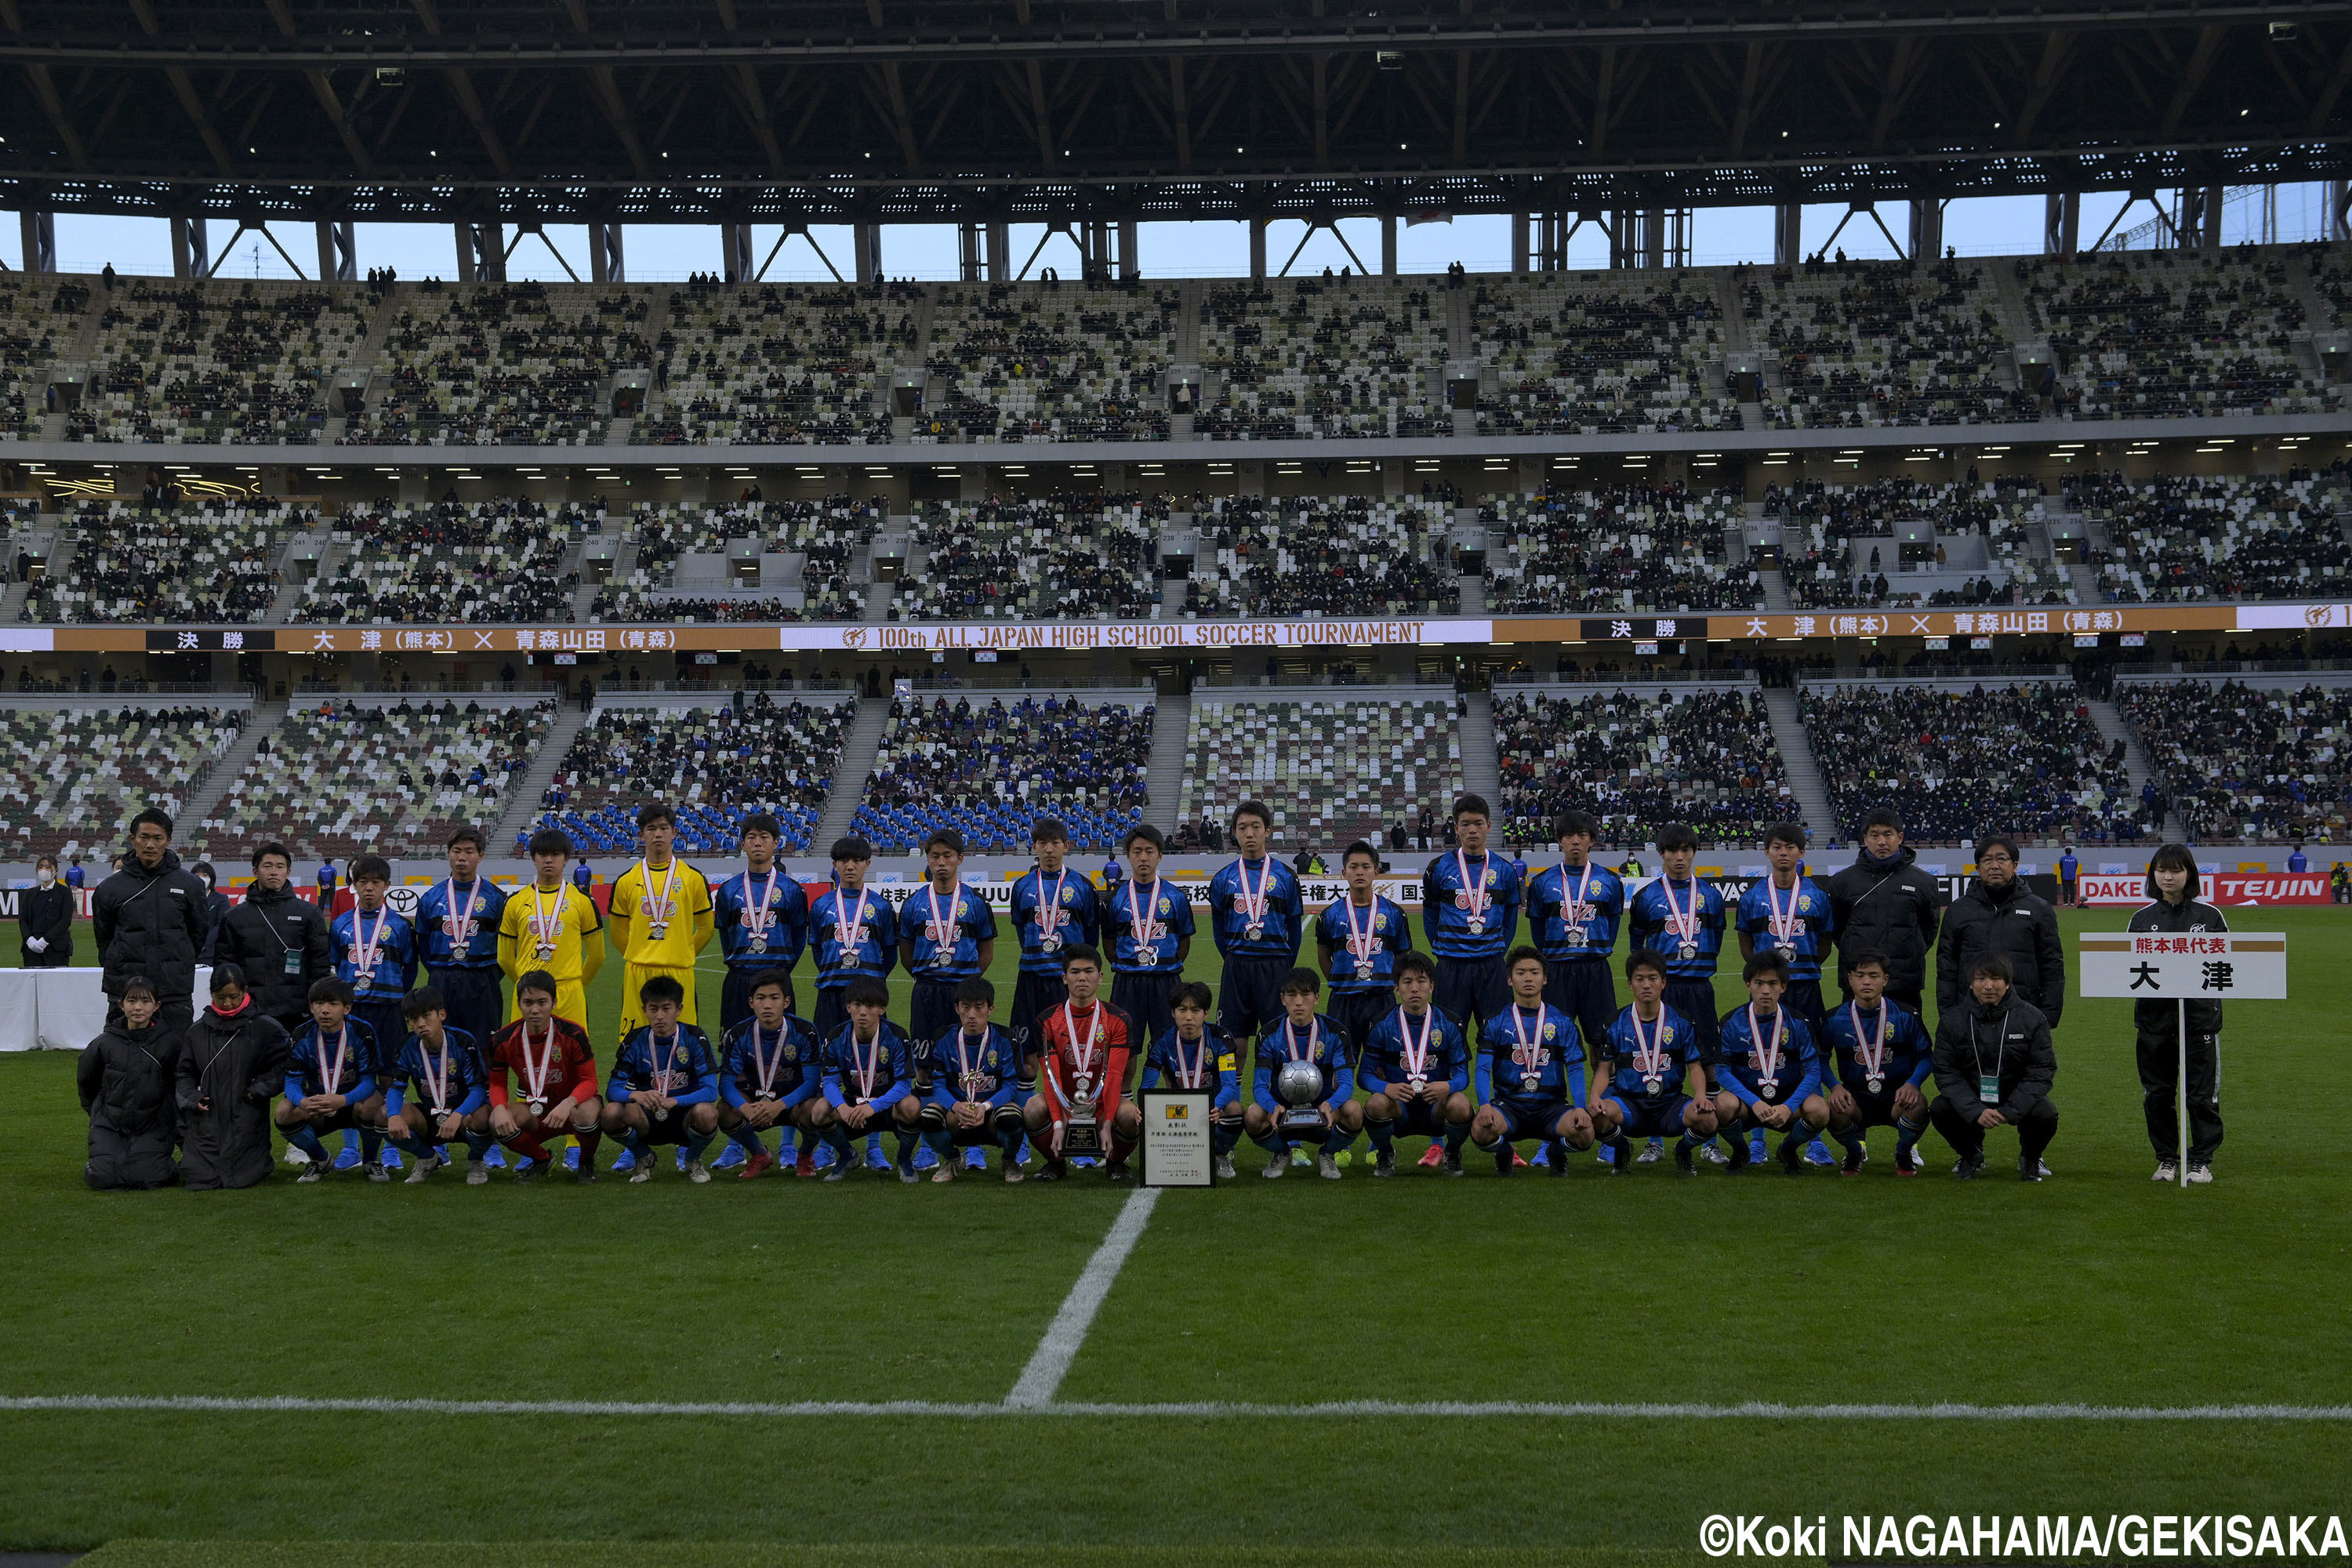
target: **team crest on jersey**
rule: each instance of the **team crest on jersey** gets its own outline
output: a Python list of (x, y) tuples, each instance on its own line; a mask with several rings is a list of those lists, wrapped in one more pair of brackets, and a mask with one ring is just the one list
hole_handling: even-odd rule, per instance
[(1543, 1026), (1542, 1038), (1548, 1042), (1555, 1041), (1558, 1037), (1558, 1028), (1557, 1025), (1548, 1023)]

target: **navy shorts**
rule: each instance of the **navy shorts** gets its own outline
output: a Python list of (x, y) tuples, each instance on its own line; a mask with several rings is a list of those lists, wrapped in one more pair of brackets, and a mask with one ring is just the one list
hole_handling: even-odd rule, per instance
[[(1776, 1080), (1776, 1091), (1770, 1098), (1758, 1094), (1759, 1083), (1752, 1067), (1726, 1069), (1724, 1076), (1727, 1080), (1736, 1080), (1766, 1104), (1789, 1105), (1793, 1111), (1802, 1104), (1801, 1100), (1793, 1100), (1789, 1097), (1796, 1085), (1792, 1080)], [(1742, 1111), (1752, 1115), (1752, 1108), (1742, 1102)]]
[[(724, 969), (720, 1003), (720, 1034), (751, 1019), (751, 997), (755, 979), (782, 967), (780, 961), (777, 964), (750, 965), (729, 965)], [(794, 990), (787, 984), (787, 1010), (796, 1010)]]
[(1533, 1139), (1549, 1140), (1559, 1136), (1555, 1130), (1561, 1117), (1572, 1108), (1565, 1100), (1554, 1101), (1533, 1101), (1497, 1100), (1489, 1105), (1504, 1118), (1506, 1124), (1505, 1141)]
[(1475, 1033), (1469, 1021), (1474, 1016), (1481, 1022), (1499, 1016), (1509, 1004), (1507, 972), (1503, 955), (1482, 958), (1437, 958), (1438, 973), (1433, 1004), (1475, 1040)]
[[(380, 1084), (387, 1082), (394, 1072), (407, 1033), (401, 998), (390, 1000), (361, 1000), (352, 1010), (351, 1016), (368, 1026), (374, 1034), (376, 1048), (376, 1076)], [(478, 1041), (486, 1047), (488, 1041)]]
[(1589, 1055), (1597, 1054), (1605, 1044), (1607, 1034), (1618, 1013), (1612, 974), (1606, 958), (1595, 958), (1548, 961), (1544, 998), (1577, 1021)]
[(451, 965), (431, 967), (428, 977), (446, 1000), (448, 1024), (472, 1036), (478, 1048), (487, 1053), (492, 1037), (503, 1024), (504, 998), (500, 973), (496, 967), (466, 967)]
[[(1853, 1100), (1857, 1116), (1848, 1126), (1862, 1129), (1881, 1126), (1892, 1127), (1897, 1125), (1894, 1110), (1895, 1089), (1892, 1086), (1877, 1095), (1869, 1094), (1865, 1088), (1848, 1083), (1844, 1085)], [(1920, 1113), (1924, 1123), (1925, 1110)]]
[(650, 1110), (646, 1111), (646, 1128), (643, 1136), (647, 1144), (685, 1144), (691, 1137), (701, 1136), (689, 1132), (688, 1123), (694, 1106), (683, 1105), (671, 1108), (667, 1116), (657, 1119)]
[(828, 1045), (849, 1021), (844, 999), (848, 986), (819, 987), (812, 1026), (820, 1049)]
[(1448, 1134), (1442, 1106), (1433, 1106), (1425, 1102), (1417, 1102), (1406, 1109), (1393, 1122), (1393, 1134), (1403, 1136), (1423, 1136), (1441, 1141)]
[(955, 1006), (955, 993), (961, 981), (958, 979), (940, 981), (919, 979), (914, 984), (909, 1009), (909, 1040), (930, 1045), (959, 1025)]
[(1067, 998), (1066, 985), (1059, 974), (1034, 973), (1024, 969), (1017, 976), (1008, 1023), (1008, 1032), (1024, 1057), (1037, 1054), (1039, 1048), (1035, 1032), (1041, 1016), (1060, 1006)]
[(1297, 964), (1287, 959), (1242, 955), (1226, 961), (1219, 988), (1219, 1025), (1238, 1038), (1255, 1038), (1276, 1024), (1285, 1015), (1278, 991), (1282, 981)]
[(1617, 1109), (1622, 1120), (1619, 1131), (1628, 1137), (1662, 1137), (1676, 1135), (1685, 1131), (1684, 1116), (1691, 1100), (1685, 1093), (1654, 1099), (1637, 1097), (1631, 1099), (1613, 1093), (1605, 1098)]
[(1710, 1068), (1709, 1082), (1715, 1081), (1712, 1070), (1719, 1050), (1718, 1017), (1713, 979), (1668, 978), (1664, 994), (1664, 1005), (1688, 1020), (1694, 1027), (1702, 1054), (1701, 1060)]
[(1794, 1016), (1803, 1020), (1813, 1032), (1817, 1042), (1825, 1041), (1826, 1017), (1821, 980), (1817, 978), (1792, 981), (1785, 991), (1782, 1005)]
[(1169, 999), (1183, 976), (1173, 973), (1118, 973), (1113, 977), (1111, 1002), (1128, 1016), (1136, 1028), (1141, 1031), (1141, 1040), (1131, 1048), (1138, 1050), (1173, 1026)]
[(1388, 992), (1364, 992), (1333, 993), (1329, 999), (1327, 1015), (1339, 1027), (1348, 1042), (1351, 1060), (1360, 1062), (1370, 1030), (1398, 1005)]

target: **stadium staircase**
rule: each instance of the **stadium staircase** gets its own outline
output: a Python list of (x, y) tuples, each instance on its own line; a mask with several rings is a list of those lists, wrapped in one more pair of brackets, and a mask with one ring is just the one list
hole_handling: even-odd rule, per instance
[(518, 835), (525, 831), (541, 813), (539, 804), (575, 738), (584, 727), (590, 715), (583, 712), (576, 700), (560, 701), (547, 733), (505, 806), (501, 817), (489, 835), (491, 855), (508, 855)]
[(1761, 691), (1771, 723), (1775, 742), (1802, 820), (1816, 843), (1824, 842), (1840, 832), (1825, 783), (1802, 724), (1797, 693), (1789, 688), (1767, 687)]
[[(2112, 700), (2084, 699), (2095, 724), (2110, 747), (2119, 739), (2125, 742), (2125, 765), (2133, 800), (2137, 801), (2144, 785), (2152, 775), (2152, 769), (2136, 734)], [(2158, 823), (2155, 826), (2159, 835), (2166, 829), (2166, 823)]]
[(1492, 805), (1500, 799), (1498, 743), (1494, 723), (1491, 692), (1478, 689), (1466, 695), (1466, 712), (1458, 726), (1465, 792), (1481, 795)]
[(813, 853), (825, 854), (833, 841), (849, 834), (867, 776), (873, 770), (887, 721), (891, 698), (861, 697), (857, 700), (857, 710), (846, 734), (823, 816), (811, 842)]
[(1154, 697), (1154, 731), (1148, 763), (1146, 819), (1165, 830), (1171, 829), (1181, 798), (1182, 778), (1188, 745), (1191, 699), (1188, 694), (1169, 695), (1162, 691)]
[(1465, 573), (1457, 575), (1457, 584), (1459, 599), (1459, 614), (1474, 617), (1486, 616), (1488, 607), (1483, 574)]
[(254, 705), (249, 719), (226, 753), (194, 784), (182, 813), (182, 836), (187, 836), (187, 824), (203, 824), (216, 811), (232, 784), (254, 757), (262, 738), (274, 733), (287, 715), (289, 704), (285, 700), (270, 700)]
[(1768, 570), (1759, 570), (1758, 578), (1767, 611), (1778, 613), (1789, 613), (1792, 607), (1782, 570), (1777, 567)]
[(331, 534), (323, 534), (320, 541), (320, 548), (310, 575), (307, 578), (292, 575), (289, 569), (297, 542), (306, 535), (299, 531), (289, 536), (281, 550), (278, 563), (279, 583), (268, 612), (268, 619), (281, 625), (287, 623), (311, 581), (323, 582), (333, 566), (336, 548)]
[(2095, 605), (2102, 602), (2096, 574), (2089, 565), (2080, 563), (2065, 564), (2065, 572), (2081, 605)]

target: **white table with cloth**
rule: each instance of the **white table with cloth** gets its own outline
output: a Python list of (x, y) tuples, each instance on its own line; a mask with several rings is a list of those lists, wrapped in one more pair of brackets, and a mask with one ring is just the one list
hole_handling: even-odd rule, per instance
[[(47, 1048), (81, 1050), (103, 1029), (108, 1011), (101, 970), (96, 967), (0, 969), (0, 1052)], [(209, 1001), (209, 967), (197, 968), (192, 1001), (199, 1010)]]

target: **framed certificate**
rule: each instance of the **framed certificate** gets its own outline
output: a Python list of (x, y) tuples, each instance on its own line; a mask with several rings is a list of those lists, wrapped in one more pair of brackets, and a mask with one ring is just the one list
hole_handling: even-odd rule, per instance
[(1212, 1140), (1212, 1095), (1206, 1090), (1192, 1091), (1152, 1089), (1140, 1091), (1139, 1100), (1141, 1128), (1141, 1184), (1155, 1187), (1210, 1187), (1214, 1181)]

